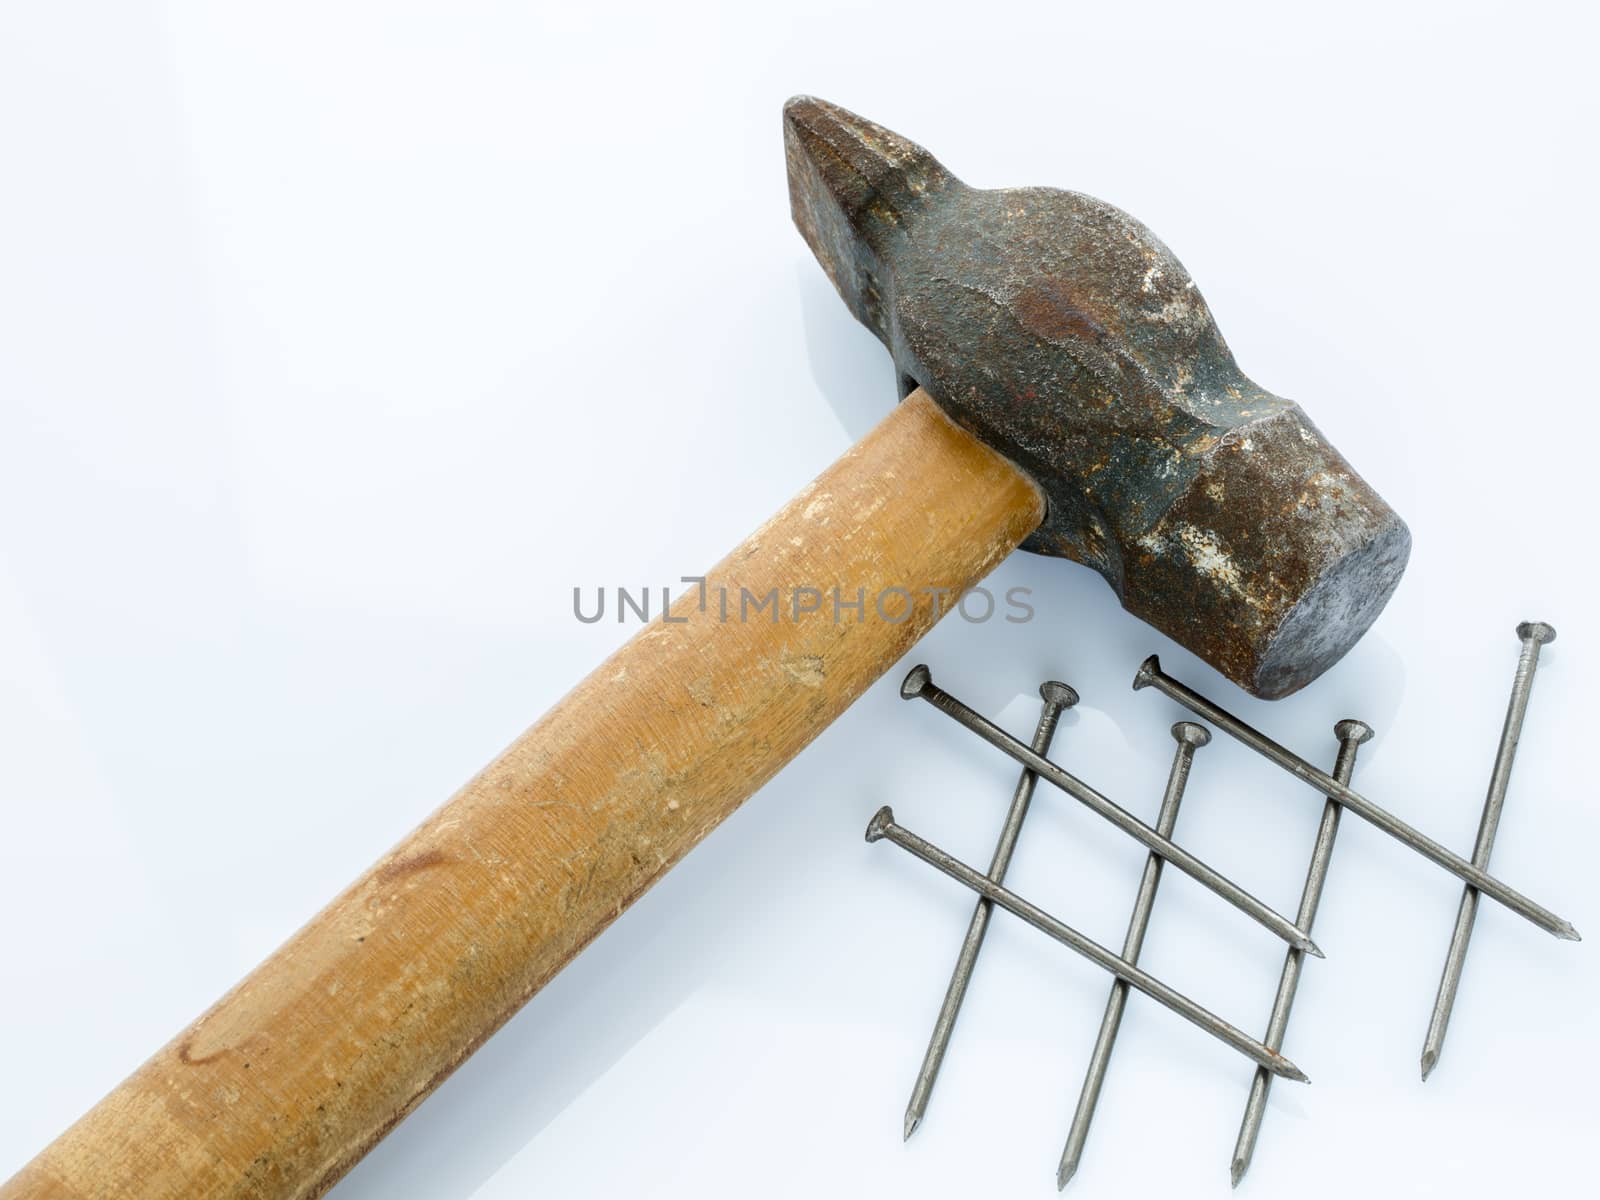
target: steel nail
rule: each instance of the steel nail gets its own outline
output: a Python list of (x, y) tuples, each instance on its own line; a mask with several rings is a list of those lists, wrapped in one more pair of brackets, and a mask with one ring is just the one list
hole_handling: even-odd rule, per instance
[(1555, 936), (1572, 941), (1582, 940), (1572, 925), (1433, 840), (1162, 671), (1157, 656), (1151, 655), (1140, 667), (1133, 684), (1134, 690), (1153, 687), (1323, 794), (1337, 799), (1341, 805), (1469, 884)]
[[(1487, 869), (1498, 827), (1542, 646), (1555, 640), (1556, 630), (1542, 622), (1524, 622), (1516, 628), (1522, 647), (1474, 847), (1472, 866)], [(1437, 1062), (1442, 1050), (1476, 918), (1479, 890), (1470, 884), (1464, 888), (1421, 1058), (1421, 1076), (1425, 1082)]]
[[(1064, 1188), (1079, 1166), (1126, 1005), (1130, 985), (1118, 978), (1111, 986), (1105, 1011), (1057, 1172), (1058, 1190)], [(1211, 734), (1199, 724), (1183, 721), (1172, 725), (1171, 732), (1177, 745), (1155, 827), (1162, 836), (1171, 838), (1196, 750), (1210, 742)], [(1153, 852), (1147, 857), (1120, 957), (1133, 964), (1138, 961), (1162, 873), (1163, 861)]]
[(1310, 1082), (1291, 1061), (1270, 1049), (1169, 986), (964, 863), (895, 822), (891, 807), (883, 806), (867, 826), (866, 841), (887, 840), (939, 870), (1088, 959), (1274, 1073), (1299, 1082)]
[(1279, 913), (1091, 787), (1019, 741), (934, 684), (927, 666), (918, 664), (900, 685), (902, 698), (923, 699), (1054, 786), (1068, 793), (1150, 850), (1234, 905), (1283, 940), (1319, 958), (1323, 955), (1307, 935)]
[[(1308, 930), (1313, 926), (1327, 876), (1340, 821), (1341, 809), (1337, 799), (1327, 798), (1314, 845), (1298, 911), (1297, 922)], [(1265, 1112), (1272, 1077), (1258, 1067), (1251, 1084), (1230, 1167), (1231, 1184), (1236, 1188), (1251, 1162)], [(1286, 953), (1264, 1043), (1274, 1050), (1281, 1050), (1301, 973), (1303, 957), (1292, 948)], [(1374, 730), (1359, 720), (1342, 720), (1335, 725), (1334, 732), (1340, 743), (1333, 774), (1341, 783), (1348, 784), (1355, 765), (1359, 746), (1374, 737)]]
[[(975, 906), (904, 1115), (903, 1137), (908, 1140), (923, 1120), (994, 909), (991, 901), (980, 896)], [(1038, 775), (1025, 767), (1019, 778), (987, 873), (995, 883), (1003, 882), (1034, 793)], [(1078, 694), (1064, 682), (1048, 681), (1039, 688), (1043, 706), (1031, 746), (1041, 755), (1048, 751), (1062, 712), (1078, 703)]]

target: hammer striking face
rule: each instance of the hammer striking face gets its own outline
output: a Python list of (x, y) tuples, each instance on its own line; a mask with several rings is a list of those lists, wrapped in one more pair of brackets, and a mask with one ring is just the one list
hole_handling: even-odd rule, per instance
[(1374, 621), (1399, 582), (1411, 549), (1407, 526), (1324, 438), (1299, 406), (1264, 390), (1241, 373), (1186, 269), (1149, 230), (1119, 209), (1081, 194), (1045, 188), (982, 190), (966, 186), (921, 147), (840, 107), (799, 96), (785, 105), (785, 135), (793, 219), (853, 313), (891, 349), (904, 394), (920, 384), (955, 421), (1024, 470), (1047, 494), (1048, 513), (1024, 548), (1079, 561), (1104, 575), (1127, 609), (1181, 643), (1254, 695), (1277, 699), (1305, 686), (1342, 657)]

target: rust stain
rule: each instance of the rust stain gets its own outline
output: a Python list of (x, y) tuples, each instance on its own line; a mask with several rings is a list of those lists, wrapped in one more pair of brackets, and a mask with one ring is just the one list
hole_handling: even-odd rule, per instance
[(192, 1056), (193, 1036), (182, 1041), (177, 1048), (177, 1056), (179, 1061), (187, 1065), (195, 1066), (208, 1064), (216, 1061), (228, 1052), (228, 1048), (224, 1047), (207, 1055), (196, 1057)]
[(390, 861), (379, 868), (375, 876), (376, 881), (382, 883), (391, 883), (405, 877), (443, 864), (448, 860), (442, 851), (436, 848), (417, 853), (411, 856)]

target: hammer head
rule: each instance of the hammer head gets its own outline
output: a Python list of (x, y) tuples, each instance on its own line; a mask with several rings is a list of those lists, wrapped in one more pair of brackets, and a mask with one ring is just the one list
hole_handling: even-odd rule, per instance
[(1103, 574), (1128, 610), (1172, 637), (1251, 693), (1272, 699), (1295, 692), (1336, 662), (1370, 626), (1399, 582), (1411, 549), (1408, 528), (1325, 439), (1298, 405), (1263, 390), (1240, 372), (1188, 272), (1147, 228), (1116, 208), (1081, 194), (1045, 188), (982, 190), (965, 186), (923, 148), (840, 107), (798, 96), (783, 111), (794, 221), (853, 313), (888, 346), (896, 363), (902, 396), (920, 384), (953, 420), (1029, 473), (1048, 496), (1048, 515), (1024, 548), (1081, 562)]

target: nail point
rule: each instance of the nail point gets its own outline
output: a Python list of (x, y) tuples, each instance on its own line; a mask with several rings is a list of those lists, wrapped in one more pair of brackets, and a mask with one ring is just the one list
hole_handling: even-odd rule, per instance
[(885, 805), (876, 812), (867, 826), (865, 840), (870, 843), (881, 839), (894, 822), (894, 816), (891, 806)]
[(902, 683), (900, 689), (901, 698), (909, 700), (917, 698), (931, 682), (931, 672), (925, 664), (918, 664), (912, 668)]
[(1234, 1158), (1230, 1170), (1231, 1186), (1236, 1189), (1248, 1169), (1249, 1162), (1242, 1158)]
[(1424, 1052), (1421, 1058), (1421, 1079), (1426, 1081), (1437, 1063), (1439, 1054), (1431, 1049)]
[(920, 1124), (920, 1117), (914, 1113), (908, 1112), (906, 1115), (903, 1130), (903, 1141), (908, 1141), (918, 1128)]
[(1062, 1163), (1058, 1171), (1056, 1182), (1059, 1191), (1064, 1189), (1074, 1176), (1078, 1165), (1076, 1161)]
[(1570, 922), (1563, 921), (1556, 931), (1559, 938), (1575, 942), (1582, 942), (1581, 936), (1575, 928)]
[(1325, 959), (1326, 957), (1319, 947), (1307, 936), (1300, 947), (1304, 953), (1319, 959)]
[(1291, 1081), (1310, 1085), (1311, 1081), (1305, 1073), (1293, 1063), (1280, 1055), (1278, 1064), (1274, 1069), (1274, 1073), (1280, 1077)]

